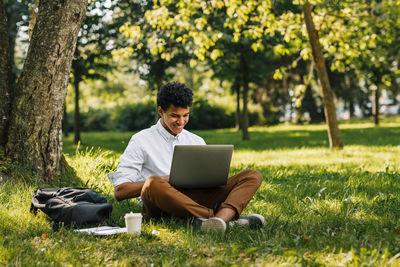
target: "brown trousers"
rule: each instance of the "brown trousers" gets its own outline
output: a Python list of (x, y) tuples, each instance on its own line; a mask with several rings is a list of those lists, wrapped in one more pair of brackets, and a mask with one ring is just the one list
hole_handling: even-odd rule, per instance
[(258, 171), (252, 170), (245, 170), (229, 178), (226, 185), (218, 188), (196, 189), (176, 189), (167, 182), (158, 176), (149, 177), (144, 184), (141, 193), (141, 197), (143, 204), (143, 212), (145, 216), (154, 217), (159, 217), (165, 214), (183, 218), (189, 218), (193, 217), (202, 218), (209, 218), (214, 216), (218, 209), (225, 208), (232, 208), (236, 213), (234, 219), (237, 219), (254, 195), (261, 184), (262, 180), (262, 176)]

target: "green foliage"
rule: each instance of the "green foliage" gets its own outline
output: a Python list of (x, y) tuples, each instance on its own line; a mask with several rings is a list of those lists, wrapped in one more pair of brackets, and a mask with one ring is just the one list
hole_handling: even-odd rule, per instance
[[(81, 131), (138, 131), (149, 127), (155, 123), (157, 111), (155, 102), (151, 101), (146, 101), (133, 104), (129, 104), (107, 109), (89, 109), (88, 112), (81, 113)], [(190, 119), (187, 128), (190, 129), (209, 129), (230, 128), (235, 126), (235, 114), (226, 110), (222, 107), (217, 105), (210, 105), (207, 100), (201, 98), (194, 101), (191, 111)], [(261, 124), (262, 120), (258, 112), (254, 111), (249, 113), (249, 125)], [(71, 112), (68, 117), (70, 127), (72, 124), (73, 114)]]
[(186, 49), (191, 57), (190, 66), (195, 67), (197, 60), (207, 62), (214, 72), (214, 77), (222, 81), (238, 85), (236, 93), (243, 101), (243, 118), (242, 122), (243, 138), (249, 139), (247, 132), (248, 122), (247, 110), (249, 90), (253, 84), (260, 84), (271, 75), (275, 69), (274, 62), (274, 53), (272, 48), (282, 37), (275, 34), (275, 29), (272, 25), (276, 19), (271, 10), (271, 1), (223, 1), (219, 0), (206, 2), (202, 1), (156, 1), (151, 9), (146, 11), (145, 18), (152, 27), (162, 32), (168, 30), (178, 44)]
[(113, 29), (109, 22), (104, 20), (105, 15), (111, 12), (111, 8), (105, 3), (98, 1), (90, 1), (88, 7), (85, 20), (81, 26), (81, 29), (78, 38), (73, 61), (72, 60), (71, 72), (74, 78), (73, 82), (75, 86), (80, 82), (87, 79), (106, 79), (107, 75), (106, 72), (111, 70), (114, 67), (110, 59), (112, 50), (111, 41), (116, 39), (117, 32)]
[(84, 131), (104, 131), (111, 130), (114, 126), (113, 127), (114, 123), (111, 120), (111, 115), (109, 111), (105, 110), (101, 110), (89, 109), (87, 113), (83, 113), (81, 117), (81, 123), (82, 125), (81, 130)]
[(222, 107), (214, 106), (210, 105), (205, 99), (199, 99), (193, 103), (192, 109), (189, 122), (187, 126), (188, 129), (206, 129), (229, 128), (234, 127), (235, 123), (235, 118), (234, 114), (230, 113), (228, 114)]
[[(341, 7), (332, 9), (332, 16), (328, 16), (326, 23), (326, 34), (323, 42), (331, 54), (336, 56), (331, 68), (347, 72), (349, 68), (357, 70), (362, 75), (368, 75), (372, 74), (374, 84), (390, 86), (394, 76), (393, 75), (397, 68), (393, 68), (393, 62), (397, 61), (399, 50), (394, 42), (394, 38), (399, 34), (400, 28), (397, 23), (400, 12), (398, 5), (398, 1), (387, 0), (383, 1), (372, 1), (368, 3), (352, 2), (342, 3)], [(340, 19), (336, 19), (339, 15)]]
[[(162, 84), (171, 77), (166, 71), (187, 59), (185, 48), (177, 44), (174, 35), (170, 33), (171, 28), (163, 29), (154, 27), (146, 16), (146, 12), (152, 9), (153, 5), (153, 1), (143, 1), (121, 0), (116, 3), (117, 8), (114, 13), (115, 28), (119, 30), (122, 35), (117, 43), (118, 50), (113, 51), (114, 58), (117, 59), (131, 57), (137, 62), (131, 67), (135, 72), (139, 73), (141, 78), (148, 83), (148, 89), (153, 90), (159, 90)], [(160, 17), (168, 14), (160, 13)]]
[[(317, 106), (316, 100), (310, 87), (307, 87), (304, 93), (304, 96), (301, 102), (301, 106), (299, 108), (300, 113), (303, 114), (307, 111), (310, 117), (310, 123), (318, 123), (323, 122), (326, 120), (325, 119), (322, 106)], [(321, 99), (320, 102), (322, 102)]]
[[(308, 70), (311, 59), (311, 50), (307, 42), (308, 38), (302, 21), (301, 6), (306, 1), (220, 1), (143, 1), (124, 0), (115, 2), (112, 26), (106, 25), (108, 29), (118, 29), (123, 36), (115, 40), (115, 47), (126, 48), (113, 52), (116, 60), (126, 53), (135, 60), (129, 67), (140, 74), (142, 79), (148, 81), (147, 88), (153, 89), (176, 74), (177, 79), (181, 78), (180, 72), (189, 71), (176, 69), (176, 63), (181, 62), (188, 68), (195, 68), (199, 60), (213, 72), (213, 78), (232, 87), (236, 84), (243, 88), (243, 58), (248, 60), (248, 80), (251, 90), (259, 92), (264, 91), (262, 96), (254, 100), (262, 106), (267, 124), (277, 124), (293, 100), (301, 106), (299, 99), (307, 98), (304, 93), (292, 99), (296, 86), (306, 84), (314, 91), (313, 96), (317, 99), (318, 86), (313, 70)], [(324, 51), (332, 87), (337, 97), (343, 101), (352, 114), (357, 103), (365, 116), (370, 115), (370, 109), (365, 107), (369, 100), (369, 88), (377, 84), (390, 91), (389, 96), (393, 98), (398, 95), (398, 52), (396, 39), (400, 32), (398, 20), (398, 0), (373, 1), (366, 3), (354, 1), (338, 1), (309, 1), (314, 5), (313, 14)], [(310, 108), (313, 104), (297, 109), (297, 114), (309, 109), (315, 114), (323, 111), (319, 105)], [(273, 78), (286, 81), (272, 86)], [(317, 114), (312, 121), (320, 121), (322, 117)], [(306, 106), (306, 101), (301, 102)]]
[(231, 175), (245, 168), (254, 168), (260, 171), (264, 178), (261, 187), (246, 209), (244, 214), (259, 213), (265, 215), (266, 225), (259, 230), (236, 227), (230, 228), (224, 235), (208, 234), (193, 231), (187, 221), (171, 218), (144, 221), (141, 237), (122, 235), (101, 238), (74, 233), (71, 229), (64, 228), (59, 232), (53, 232), (44, 214), (32, 215), (29, 210), (33, 191), (39, 186), (63, 186), (70, 185), (90, 187), (104, 195), (113, 206), (111, 218), (103, 224), (124, 226), (124, 214), (130, 211), (140, 212), (140, 206), (136, 200), (118, 202), (114, 201), (112, 184), (107, 180), (107, 174), (116, 168), (119, 156), (123, 150), (132, 133), (83, 133), (84, 140), (88, 140), (88, 145), (101, 148), (74, 147), (72, 138), (64, 140), (68, 163), (75, 169), (75, 178), (63, 176), (63, 181), (48, 184), (40, 184), (26, 172), (24, 180), (9, 178), (0, 182), (0, 264), (7, 266), (55, 265), (122, 266), (130, 265), (185, 266), (259, 266), (303, 265), (308, 266), (399, 266), (398, 256), (400, 237), (400, 214), (398, 210), (400, 199), (397, 193), (400, 183), (399, 118), (393, 117), (374, 128), (373, 123), (357, 122), (341, 125), (343, 138), (347, 145), (342, 151), (326, 150), (327, 139), (324, 125), (259, 127), (250, 128), (253, 139), (246, 142), (242, 141), (239, 133), (231, 129), (195, 132), (204, 137), (207, 143), (231, 143), (235, 144)]
[(116, 109), (114, 112), (114, 118), (117, 130), (124, 131), (135, 131), (150, 127), (152, 125), (155, 123), (157, 111), (155, 102), (151, 101), (146, 102), (140, 102), (134, 105), (125, 105)]

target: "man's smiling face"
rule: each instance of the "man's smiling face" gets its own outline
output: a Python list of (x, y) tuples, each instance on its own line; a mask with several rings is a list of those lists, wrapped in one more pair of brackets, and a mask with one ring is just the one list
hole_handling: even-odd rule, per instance
[(158, 107), (158, 111), (161, 118), (161, 123), (166, 130), (171, 134), (175, 136), (180, 133), (181, 133), (184, 127), (187, 123), (189, 121), (189, 117), (190, 107), (182, 108), (184, 107), (177, 107), (172, 104), (168, 107), (168, 109), (164, 111), (159, 105)]

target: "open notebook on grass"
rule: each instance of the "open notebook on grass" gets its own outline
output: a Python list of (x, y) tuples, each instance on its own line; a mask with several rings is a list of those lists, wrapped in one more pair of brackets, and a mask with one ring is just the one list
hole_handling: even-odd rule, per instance
[(101, 226), (99, 227), (88, 228), (82, 229), (77, 229), (73, 231), (77, 232), (84, 233), (102, 236), (117, 234), (122, 233), (126, 233), (127, 231), (127, 229), (126, 228), (106, 226)]

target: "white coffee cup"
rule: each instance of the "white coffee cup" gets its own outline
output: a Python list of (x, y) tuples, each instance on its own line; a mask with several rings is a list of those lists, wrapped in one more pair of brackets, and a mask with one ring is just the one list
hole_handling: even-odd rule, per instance
[(125, 224), (127, 229), (127, 233), (130, 234), (140, 235), (141, 231), (142, 214), (140, 213), (134, 213), (130, 212), (130, 213), (125, 214)]

